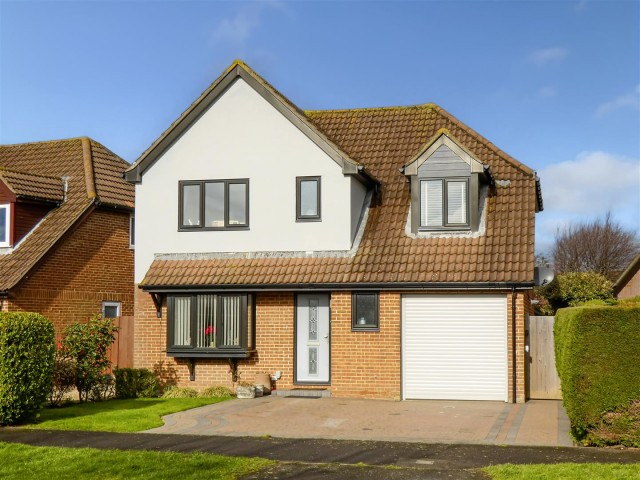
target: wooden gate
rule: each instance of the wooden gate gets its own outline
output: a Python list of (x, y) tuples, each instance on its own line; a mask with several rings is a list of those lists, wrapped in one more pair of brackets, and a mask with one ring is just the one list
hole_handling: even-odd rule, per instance
[(530, 316), (528, 320), (528, 327), (530, 342), (529, 362), (530, 360), (529, 377), (529, 397), (533, 399), (561, 399), (560, 380), (557, 373), (555, 365), (554, 338), (553, 334), (554, 316)]
[(134, 328), (134, 316), (121, 316), (113, 319), (115, 324), (119, 328), (115, 335), (115, 340), (111, 348), (110, 355), (112, 367), (127, 368), (133, 368), (133, 362)]

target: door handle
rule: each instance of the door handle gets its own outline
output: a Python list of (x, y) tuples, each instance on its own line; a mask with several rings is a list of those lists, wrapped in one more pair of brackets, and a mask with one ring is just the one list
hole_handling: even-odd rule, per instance
[(328, 335), (324, 335), (325, 340), (327, 338), (328, 338), (329, 335), (327, 334)]

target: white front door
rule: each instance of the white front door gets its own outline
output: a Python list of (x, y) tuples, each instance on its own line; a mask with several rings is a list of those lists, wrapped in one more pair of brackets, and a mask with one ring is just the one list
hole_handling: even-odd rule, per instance
[(296, 326), (296, 382), (303, 383), (328, 383), (330, 368), (330, 343), (329, 294), (298, 294), (297, 299)]

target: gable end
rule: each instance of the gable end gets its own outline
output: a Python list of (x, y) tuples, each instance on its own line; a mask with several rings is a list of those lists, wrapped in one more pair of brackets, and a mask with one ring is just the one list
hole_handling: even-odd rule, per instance
[(237, 61), (207, 89), (139, 158), (123, 175), (126, 180), (133, 183), (139, 183), (144, 172), (153, 165), (156, 160), (197, 121), (214, 102), (239, 78), (243, 80), (312, 141), (342, 168), (344, 174), (356, 175), (366, 184), (371, 183), (370, 178), (364, 174), (363, 167), (352, 159), (316, 128), (304, 114), (243, 63)]

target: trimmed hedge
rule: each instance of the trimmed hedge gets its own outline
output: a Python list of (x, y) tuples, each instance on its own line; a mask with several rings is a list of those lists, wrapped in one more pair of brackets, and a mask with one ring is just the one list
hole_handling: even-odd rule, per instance
[(39, 314), (18, 312), (0, 312), (0, 424), (12, 424), (33, 418), (46, 400), (51, 388), (55, 346), (54, 341), (54, 329), (51, 321)]
[(562, 386), (563, 401), (570, 419), (574, 438), (583, 443), (593, 445), (602, 445), (619, 443), (630, 446), (640, 446), (640, 436), (629, 436), (623, 441), (624, 434), (615, 440), (606, 434), (606, 423), (613, 412), (623, 419), (616, 421), (616, 430), (620, 432), (620, 425), (628, 424), (627, 432), (638, 431), (637, 418), (631, 411), (632, 403), (640, 398), (640, 306), (622, 306), (587, 306), (562, 309), (557, 312), (554, 330), (556, 363)]

